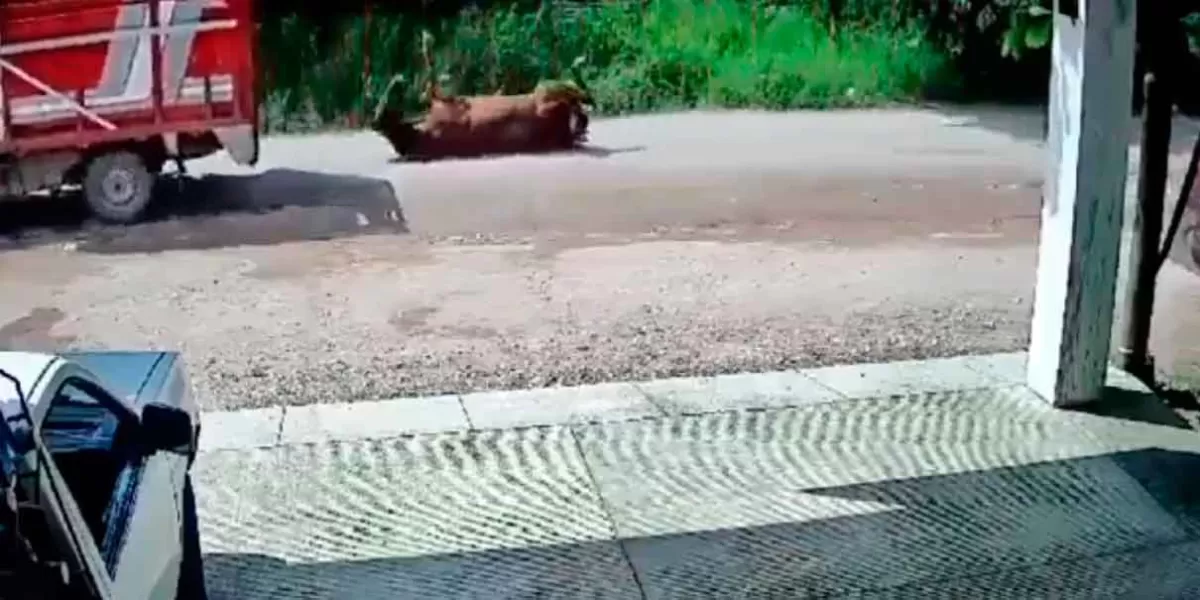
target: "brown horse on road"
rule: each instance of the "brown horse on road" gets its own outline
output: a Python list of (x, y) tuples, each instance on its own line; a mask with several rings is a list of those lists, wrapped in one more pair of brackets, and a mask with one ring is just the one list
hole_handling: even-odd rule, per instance
[(431, 160), (441, 158), (462, 158), (488, 155), (561, 151), (574, 149), (587, 140), (588, 118), (586, 109), (593, 101), (577, 75), (578, 84), (570, 82), (550, 82), (541, 84), (532, 93), (516, 95), (459, 96), (443, 94), (435, 83), (428, 86), (426, 96), (430, 103), (428, 111), (418, 120), (408, 120), (390, 101), (396, 87), (404, 81), (400, 75), (392, 79), (376, 110), (371, 127), (387, 139), (401, 159)]

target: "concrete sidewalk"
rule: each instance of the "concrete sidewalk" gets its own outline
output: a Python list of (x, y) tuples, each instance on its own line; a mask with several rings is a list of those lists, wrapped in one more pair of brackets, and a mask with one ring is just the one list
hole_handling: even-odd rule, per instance
[(1020, 354), (549, 390), (536, 390), (210, 414), (205, 422), (206, 447), (194, 469), (211, 591), (213, 598), (1049, 598), (1200, 598), (1200, 435), (1184, 427), (1140, 385), (1113, 372), (1108, 399), (1093, 412), (1051, 410), (1022, 387), (1024, 357)]

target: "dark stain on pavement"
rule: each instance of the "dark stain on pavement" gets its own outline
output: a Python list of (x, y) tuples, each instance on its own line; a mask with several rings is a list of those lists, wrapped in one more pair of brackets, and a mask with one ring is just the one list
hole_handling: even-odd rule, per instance
[(432, 335), (443, 338), (480, 339), (490, 339), (500, 337), (500, 332), (491, 327), (469, 324), (453, 324), (430, 327), (429, 322), (439, 309), (432, 307), (420, 307), (401, 311), (389, 318), (389, 323), (398, 331), (412, 336), (427, 335)]
[(56, 308), (37, 307), (24, 316), (0, 326), (0, 347), (12, 349), (45, 350), (60, 347), (73, 341), (73, 337), (56, 337), (51, 332), (54, 327), (66, 317), (65, 313)]
[(389, 319), (389, 323), (399, 331), (406, 332), (413, 332), (425, 329), (430, 318), (437, 313), (438, 309), (434, 307), (419, 307), (413, 309), (401, 311)]

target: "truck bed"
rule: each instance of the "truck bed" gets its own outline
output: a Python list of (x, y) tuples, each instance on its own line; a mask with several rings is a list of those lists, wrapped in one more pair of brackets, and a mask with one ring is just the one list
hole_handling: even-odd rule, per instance
[(0, 4), (0, 155), (16, 155), (65, 149), (77, 150), (101, 144), (143, 140), (162, 135), (203, 136), (226, 128), (256, 126), (257, 110), (255, 29), (252, 0), (6, 0)]

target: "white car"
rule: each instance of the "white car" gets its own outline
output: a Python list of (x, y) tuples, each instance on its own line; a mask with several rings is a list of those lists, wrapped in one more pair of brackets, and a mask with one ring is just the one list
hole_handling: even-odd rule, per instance
[(7, 500), (0, 503), (0, 582), (0, 596), (62, 597), (138, 600), (206, 597), (194, 499), (188, 474), (199, 436), (199, 412), (191, 396), (181, 357), (167, 352), (87, 352), (52, 354), (0, 351), (0, 489)]

